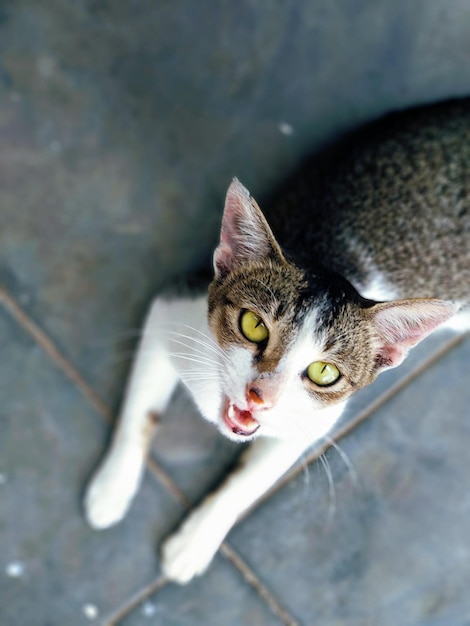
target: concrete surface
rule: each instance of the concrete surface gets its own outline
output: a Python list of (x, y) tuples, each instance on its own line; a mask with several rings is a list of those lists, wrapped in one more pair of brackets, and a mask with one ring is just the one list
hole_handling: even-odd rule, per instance
[(108, 625), (219, 626), (296, 624), (330, 626), (462, 626), (470, 624), (470, 570), (469, 385), (470, 339), (456, 342), (450, 334), (428, 340), (405, 364), (355, 399), (340, 427), (342, 454), (332, 449), (325, 454), (334, 480), (334, 495), (322, 462), (311, 463), (237, 526), (206, 576), (184, 588), (160, 583), (157, 546), (183, 516), (185, 498), (195, 503), (229, 466), (238, 450), (197, 417), (188, 398), (180, 391), (163, 422), (147, 477), (128, 518), (116, 528), (96, 534), (85, 525), (80, 505), (83, 488), (110, 435), (109, 417), (117, 408), (144, 311), (153, 293), (168, 279), (204, 263), (216, 239), (224, 189), (235, 174), (260, 198), (309, 151), (360, 123), (393, 109), (470, 93), (470, 6), (466, 0), (396, 0), (344, 0), (205, 2), (14, 0), (0, 4), (0, 393), (0, 626)]

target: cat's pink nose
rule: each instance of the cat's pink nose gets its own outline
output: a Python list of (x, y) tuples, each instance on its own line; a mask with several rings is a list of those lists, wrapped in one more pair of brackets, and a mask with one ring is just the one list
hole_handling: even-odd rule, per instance
[(248, 399), (258, 404), (263, 403), (263, 400), (261, 390), (255, 387), (250, 387), (247, 393), (247, 395)]
[(250, 409), (254, 409), (267, 408), (266, 404), (267, 404), (260, 389), (256, 387), (248, 387), (246, 396)]

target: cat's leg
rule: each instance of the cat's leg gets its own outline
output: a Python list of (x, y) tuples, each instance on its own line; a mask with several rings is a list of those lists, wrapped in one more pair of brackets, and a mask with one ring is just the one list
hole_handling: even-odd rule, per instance
[(143, 335), (133, 366), (122, 410), (109, 448), (102, 462), (94, 474), (86, 491), (84, 503), (86, 516), (91, 526), (97, 529), (107, 527), (120, 521), (126, 513), (139, 486), (144, 471), (145, 461), (159, 415), (165, 410), (179, 377), (170, 362), (161, 329), (167, 321), (167, 304), (157, 299), (152, 306), (144, 327)]
[(309, 446), (305, 443), (284, 441), (272, 439), (257, 439), (241, 457), (239, 465), (227, 478), (218, 489), (207, 497), (202, 504), (192, 511), (177, 531), (167, 539), (162, 548), (163, 561), (162, 566), (164, 574), (171, 580), (183, 584), (205, 571), (227, 534), (240, 516), (266, 493), (300, 457)]

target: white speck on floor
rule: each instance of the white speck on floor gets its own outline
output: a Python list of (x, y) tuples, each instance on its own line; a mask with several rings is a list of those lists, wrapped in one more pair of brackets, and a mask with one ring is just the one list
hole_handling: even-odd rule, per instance
[(294, 128), (289, 123), (285, 122), (281, 122), (278, 126), (279, 131), (283, 134), (283, 135), (288, 136), (292, 135), (294, 132)]
[(5, 569), (5, 573), (11, 578), (20, 578), (24, 575), (25, 571), (25, 567), (23, 563), (19, 561), (13, 561), (7, 565)]
[(86, 617), (90, 620), (94, 620), (98, 617), (99, 613), (98, 609), (95, 605), (88, 603), (83, 606), (83, 612)]
[(142, 615), (145, 617), (153, 617), (156, 613), (156, 609), (155, 605), (151, 602), (148, 601), (143, 604), (142, 609)]

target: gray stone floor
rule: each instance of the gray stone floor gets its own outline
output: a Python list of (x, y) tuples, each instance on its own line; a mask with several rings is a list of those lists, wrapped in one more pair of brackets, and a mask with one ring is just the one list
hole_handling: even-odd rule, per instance
[(180, 391), (162, 425), (143, 486), (128, 518), (116, 528), (97, 533), (86, 527), (81, 510), (82, 490), (108, 439), (145, 307), (161, 283), (204, 262), (215, 242), (224, 189), (235, 174), (260, 198), (310, 150), (362, 122), (395, 108), (470, 93), (470, 8), (467, 0), (364, 0), (260, 2), (197, 2), (14, 0), (0, 3), (0, 394), (0, 626), (108, 625), (216, 626), (297, 624), (335, 626), (462, 626), (470, 624), (470, 503), (469, 338), (435, 337), (416, 350), (405, 365), (356, 398), (338, 430), (341, 448), (324, 453), (334, 480), (334, 494), (322, 461), (308, 463), (232, 531), (207, 575), (184, 588), (160, 580), (157, 546), (183, 516), (186, 502), (196, 502), (221, 476), (238, 451), (198, 418), (188, 398)]

